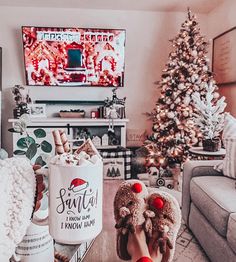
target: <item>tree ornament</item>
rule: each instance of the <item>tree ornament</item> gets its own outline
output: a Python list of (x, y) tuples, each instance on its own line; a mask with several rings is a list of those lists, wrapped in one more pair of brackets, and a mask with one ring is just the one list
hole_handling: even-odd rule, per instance
[(166, 96), (171, 96), (172, 94), (172, 90), (168, 89), (167, 91), (166, 89)]
[(183, 114), (184, 117), (188, 117), (189, 115), (188, 111), (184, 111)]
[(193, 84), (196, 80), (197, 80), (199, 76), (197, 74), (193, 74), (191, 77), (191, 80)]
[(181, 100), (178, 96), (174, 102), (175, 104), (179, 104), (181, 101)]
[(217, 92), (214, 92), (213, 95), (214, 99), (218, 99), (220, 96), (221, 95)]
[(156, 123), (154, 126), (154, 130), (155, 130), (159, 127), (158, 126)]
[(164, 105), (165, 103), (164, 99), (163, 98), (159, 98), (158, 100), (158, 104), (159, 103)]
[(165, 112), (161, 112), (160, 115), (160, 116), (163, 120), (166, 116)]
[(193, 50), (191, 53), (192, 56), (197, 57), (198, 53), (196, 50)]
[(171, 119), (175, 117), (175, 116), (174, 112), (171, 112), (171, 111), (167, 113), (168, 118), (172, 118)]
[(180, 90), (184, 90), (185, 89), (185, 85), (182, 83), (178, 85), (178, 89)]
[(158, 133), (154, 133), (153, 135), (154, 139), (157, 139), (158, 137)]
[(184, 99), (183, 101), (185, 105), (189, 105), (190, 101), (191, 101), (191, 97), (187, 95)]

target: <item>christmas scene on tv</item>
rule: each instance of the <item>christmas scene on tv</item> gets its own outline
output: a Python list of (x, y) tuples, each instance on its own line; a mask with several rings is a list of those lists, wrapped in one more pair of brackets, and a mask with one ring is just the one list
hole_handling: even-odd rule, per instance
[(124, 69), (125, 30), (99, 29), (53, 28), (22, 27), (23, 37), (23, 46), (24, 50), (27, 85), (66, 86), (116, 86), (118, 87), (123, 86)]

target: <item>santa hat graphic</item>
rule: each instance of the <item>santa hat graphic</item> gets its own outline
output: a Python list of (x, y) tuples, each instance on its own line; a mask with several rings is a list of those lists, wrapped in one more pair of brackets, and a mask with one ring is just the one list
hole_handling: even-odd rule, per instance
[(73, 179), (68, 190), (72, 190), (74, 192), (78, 192), (88, 187), (89, 183), (84, 180), (79, 178), (74, 178), (76, 179)]

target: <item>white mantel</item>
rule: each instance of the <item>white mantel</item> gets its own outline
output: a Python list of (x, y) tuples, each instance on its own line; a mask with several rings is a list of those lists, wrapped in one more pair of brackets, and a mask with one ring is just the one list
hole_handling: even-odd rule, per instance
[[(65, 123), (65, 124), (69, 123), (73, 125), (90, 126), (105, 126), (109, 125), (110, 122), (111, 124), (111, 119), (104, 119), (80, 118), (62, 118), (56, 117), (54, 118), (31, 118), (30, 121), (30, 126), (39, 125), (37, 124), (50, 125), (61, 124)], [(127, 126), (126, 125), (129, 121), (129, 119), (113, 119), (113, 121), (114, 125), (118, 126), (123, 125)], [(9, 119), (8, 122), (13, 123), (17, 122), (19, 120), (17, 119)]]
[[(108, 127), (112, 125), (115, 127), (120, 127), (121, 133), (121, 145), (122, 147), (126, 147), (126, 136), (127, 124), (129, 121), (129, 119), (106, 119), (78, 118), (62, 118), (58, 117), (50, 118), (39, 118), (33, 117), (35, 118), (31, 118), (27, 128), (31, 129), (31, 130), (35, 128), (43, 128), (47, 129), (64, 128), (68, 130), (68, 133), (70, 133), (69, 130), (74, 127), (78, 127), (82, 126), (87, 127)], [(13, 127), (17, 121), (20, 121), (17, 119), (8, 119), (8, 122), (12, 123)], [(16, 143), (16, 139), (14, 139), (14, 133), (13, 135), (13, 147)]]

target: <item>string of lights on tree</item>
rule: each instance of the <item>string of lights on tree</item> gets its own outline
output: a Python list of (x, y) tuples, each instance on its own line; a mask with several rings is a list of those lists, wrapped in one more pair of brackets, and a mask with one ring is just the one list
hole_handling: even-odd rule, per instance
[(149, 115), (153, 122), (153, 132), (146, 146), (149, 152), (147, 159), (147, 167), (154, 166), (163, 168), (177, 163), (181, 164), (187, 159), (189, 154), (188, 150), (191, 145), (198, 144), (201, 140), (201, 133), (198, 128), (194, 123), (192, 118), (195, 111), (194, 104), (192, 98), (192, 94), (198, 92), (201, 98), (205, 98), (207, 86), (211, 84), (215, 90), (213, 95), (216, 102), (220, 94), (216, 92), (217, 88), (213, 75), (209, 67), (209, 60), (206, 55), (209, 43), (205, 39), (200, 33), (200, 29), (196, 20), (196, 16), (188, 9), (187, 19), (182, 23), (181, 28), (178, 34), (174, 39), (170, 40), (173, 46), (172, 50), (169, 55), (168, 60), (161, 76), (161, 81), (158, 82), (158, 85), (161, 90), (160, 96), (156, 104), (156, 108)]

